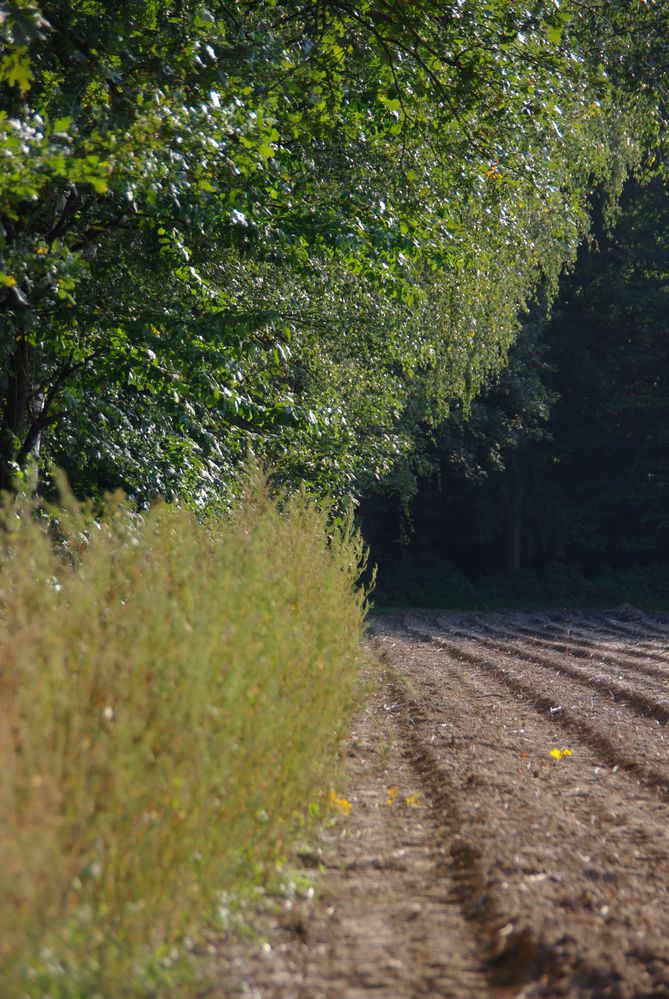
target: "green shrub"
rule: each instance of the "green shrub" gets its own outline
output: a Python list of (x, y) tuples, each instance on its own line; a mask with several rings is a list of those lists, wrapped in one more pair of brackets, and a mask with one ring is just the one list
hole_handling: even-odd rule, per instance
[(333, 532), (326, 514), (300, 496), (279, 508), (256, 480), (228, 520), (201, 524), (188, 511), (161, 504), (139, 518), (119, 499), (111, 500), (102, 519), (96, 520), (74, 506), (46, 523), (30, 509), (5, 506), (0, 615), (0, 844), (3, 884), (0, 906), (0, 994), (4, 996), (129, 996), (141, 980), (140, 967), (199, 925), (215, 908), (222, 892), (237, 892), (280, 853), (295, 817), (324, 792), (355, 694), (364, 597), (356, 587), (363, 555), (360, 539), (347, 524)]

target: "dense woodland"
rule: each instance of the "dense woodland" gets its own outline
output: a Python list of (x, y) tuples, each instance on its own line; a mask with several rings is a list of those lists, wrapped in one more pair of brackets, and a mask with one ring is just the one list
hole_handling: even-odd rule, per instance
[(616, 223), (610, 227), (595, 213), (590, 244), (582, 246), (574, 272), (564, 278), (549, 315), (537, 302), (523, 324), (504, 371), (482, 392), (466, 415), (453, 415), (424, 444), (423, 461), (399, 489), (388, 488), (364, 506), (368, 534), (383, 565), (388, 567), (389, 591), (429, 599), (429, 586), (419, 583), (420, 576), (451, 575), (445, 590), (457, 601), (459, 585), (467, 594), (469, 580), (529, 574), (530, 590), (546, 573), (560, 576), (560, 565), (572, 568), (553, 596), (566, 598), (580, 574), (591, 578), (641, 568), (641, 579), (627, 578), (630, 599), (659, 599), (667, 590), (666, 567), (669, 563), (669, 432), (667, 334), (669, 327), (669, 195), (660, 178), (643, 183), (631, 181), (625, 186)]
[(646, 564), (667, 559), (665, 332), (667, 202), (663, 179), (669, 8), (649, 0), (456, 0), (362, 0), (264, 0), (115, 2), (5, 0), (0, 6), (0, 322), (0, 486), (50, 489), (54, 467), (63, 466), (77, 494), (94, 497), (120, 486), (141, 506), (160, 495), (202, 510), (226, 505), (249, 455), (269, 464), (280, 482), (359, 506), (374, 553), (392, 561), (426, 550), (468, 572), (518, 572), (566, 559), (584, 568)]

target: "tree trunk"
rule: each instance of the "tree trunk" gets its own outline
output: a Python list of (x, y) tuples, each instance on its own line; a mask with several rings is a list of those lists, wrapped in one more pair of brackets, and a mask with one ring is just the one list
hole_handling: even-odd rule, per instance
[(8, 378), (0, 431), (0, 490), (8, 490), (12, 488), (14, 474), (11, 466), (17, 452), (17, 440), (21, 445), (26, 429), (26, 424), (30, 416), (31, 382), (29, 369), (30, 357), (30, 348), (23, 338), (17, 339), (14, 351), (8, 361)]

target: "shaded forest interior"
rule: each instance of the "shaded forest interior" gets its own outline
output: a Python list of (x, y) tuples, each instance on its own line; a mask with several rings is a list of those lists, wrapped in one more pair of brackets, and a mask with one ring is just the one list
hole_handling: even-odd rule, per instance
[(473, 404), (468, 415), (454, 413), (434, 434), (426, 435), (418, 464), (422, 475), (404, 467), (362, 506), (365, 533), (379, 567), (378, 604), (459, 605), (617, 603), (662, 604), (669, 592), (669, 195), (660, 181), (627, 184), (614, 227), (606, 226), (601, 210), (593, 228), (593, 240), (581, 250), (573, 273), (564, 277), (549, 319), (538, 306), (529, 314), (506, 369)]

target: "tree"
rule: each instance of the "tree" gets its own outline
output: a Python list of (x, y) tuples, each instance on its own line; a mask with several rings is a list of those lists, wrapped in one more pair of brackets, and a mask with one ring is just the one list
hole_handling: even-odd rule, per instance
[(501, 570), (514, 574), (531, 561), (548, 557), (554, 539), (545, 523), (546, 513), (552, 506), (546, 484), (544, 450), (549, 447), (549, 418), (557, 399), (547, 350), (545, 309), (535, 308), (510, 351), (507, 365), (467, 408), (454, 409), (448, 418), (424, 438), (419, 460), (388, 481), (380, 497), (377, 490), (363, 500), (362, 515), (374, 554), (381, 564), (392, 564), (403, 557), (418, 564), (418, 571), (436, 560), (443, 567), (448, 563), (468, 574), (484, 574)]
[(561, 528), (568, 556), (589, 567), (609, 564), (620, 566), (661, 563), (669, 560), (669, 463), (666, 444), (669, 437), (668, 329), (669, 301), (669, 194), (665, 184), (657, 177), (649, 185), (629, 184), (622, 199), (620, 219), (612, 233), (599, 232), (599, 253), (594, 248), (583, 252), (573, 279), (566, 284), (547, 334), (556, 374), (555, 383), (560, 397), (550, 421), (554, 441), (547, 454), (547, 478), (561, 492), (568, 518)]
[(595, 2), (569, 5), (465, 0), (457, 4), (366, 0), (361, 4), (185, 0), (119, 3), (14, 0), (2, 6), (0, 121), (5, 153), (0, 165), (2, 340), (0, 483), (4, 488), (38, 450), (42, 461), (58, 460), (85, 492), (120, 483), (141, 499), (159, 492), (204, 504), (224, 493), (238, 458), (250, 449), (274, 462), (286, 480), (305, 479), (315, 490), (341, 496), (384, 474), (411, 449), (418, 427), (441, 420), (455, 400), (469, 400), (505, 360), (518, 327), (517, 317), (541, 278), (552, 288), (587, 230), (589, 194), (595, 182), (606, 182), (613, 194), (658, 130), (658, 103), (643, 74), (630, 79), (618, 69), (625, 53), (663, 52), (662, 14), (642, 3), (613, 5), (614, 31), (603, 33)]
[[(574, 273), (564, 279), (550, 319), (537, 308), (512, 347), (508, 366), (474, 402), (468, 415), (454, 414), (438, 430), (422, 455), (421, 472), (407, 511), (411, 519), (410, 560), (429, 553), (471, 575), (542, 569), (559, 562), (593, 575), (614, 568), (666, 566), (669, 556), (669, 398), (667, 342), (669, 307), (669, 191), (661, 176), (628, 183), (621, 199), (619, 218), (612, 229), (597, 211), (591, 245), (582, 247)], [(397, 560), (401, 548), (391, 542), (400, 517), (396, 487), (381, 510), (373, 498), (369, 536), (382, 563)]]

